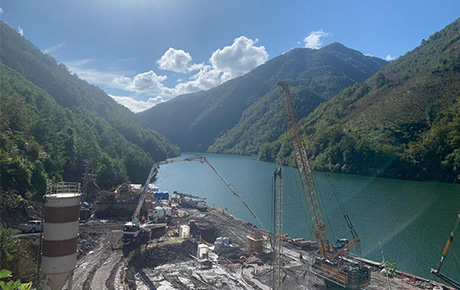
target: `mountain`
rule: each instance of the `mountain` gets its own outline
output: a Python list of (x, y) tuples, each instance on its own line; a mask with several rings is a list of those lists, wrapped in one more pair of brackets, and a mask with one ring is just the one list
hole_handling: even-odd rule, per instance
[[(444, 181), (457, 181), (460, 173), (460, 116), (459, 112), (460, 82), (460, 19), (431, 36), (418, 47), (384, 67), (376, 74), (364, 82), (345, 89), (335, 97), (319, 106), (312, 114), (300, 121), (303, 132), (311, 141), (309, 150), (315, 169), (333, 171), (416, 179), (432, 179)], [(282, 136), (276, 141), (264, 145), (260, 152), (260, 158), (264, 160), (273, 160), (277, 158), (287, 164), (294, 164), (287, 136)]]
[(383, 60), (363, 55), (338, 43), (334, 43), (318, 50), (308, 49), (294, 49), (273, 59), (242, 76), (226, 82), (219, 86), (209, 90), (177, 97), (143, 112), (139, 114), (152, 129), (156, 130), (181, 147), (185, 151), (207, 151), (240, 154), (257, 154), (259, 146), (265, 142), (275, 140), (282, 132), (283, 124), (281, 104), (277, 97), (276, 82), (280, 79), (285, 79), (298, 88), (297, 98), (300, 116), (305, 116), (319, 104), (337, 94), (341, 89), (366, 79), (387, 63)]
[(178, 155), (179, 149), (158, 133), (148, 128), (136, 115), (114, 101), (100, 89), (89, 84), (68, 72), (67, 68), (48, 55), (44, 55), (41, 51), (6, 24), (1, 21), (0, 68), (0, 165), (1, 189), (11, 194), (3, 195), (2, 207), (10, 201), (12, 206), (17, 202), (13, 197), (21, 196), (27, 199), (43, 194), (47, 178), (57, 181), (80, 181), (84, 169), (83, 160), (88, 158), (92, 163), (92, 170), (97, 176), (97, 182), (101, 188), (106, 189), (124, 181), (143, 182), (154, 161)]

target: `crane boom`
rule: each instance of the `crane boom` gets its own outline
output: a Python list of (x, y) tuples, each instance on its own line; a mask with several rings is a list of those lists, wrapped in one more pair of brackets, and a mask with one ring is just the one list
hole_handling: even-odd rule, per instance
[(305, 142), (303, 138), (301, 137), (294, 104), (292, 97), (289, 91), (288, 85), (286, 81), (279, 81), (278, 84), (283, 90), (283, 97), (285, 104), (285, 113), (292, 146), (295, 154), (295, 158), (299, 172), (303, 190), (307, 205), (308, 213), (312, 222), (313, 231), (321, 254), (323, 256), (330, 252), (329, 242), (324, 219), (316, 186), (313, 177), (306, 151)]
[(347, 222), (352, 231), (354, 240), (339, 249), (330, 245), (321, 206), (320, 199), (309, 161), (307, 156), (305, 142), (300, 134), (300, 130), (297, 119), (294, 103), (286, 81), (279, 81), (278, 84), (283, 90), (283, 97), (285, 105), (285, 114), (287, 121), (289, 135), (299, 172), (303, 191), (307, 206), (307, 210), (311, 221), (314, 234), (319, 248), (320, 256), (316, 256), (310, 270), (318, 276), (323, 278), (327, 281), (345, 288), (354, 289), (360, 289), (370, 283), (370, 271), (360, 263), (354, 263), (342, 257), (347, 251), (361, 240), (353, 229), (351, 222), (347, 218)]
[(132, 219), (133, 222), (138, 222), (139, 220), (140, 211), (145, 200), (147, 191), (148, 191), (148, 187), (152, 179), (157, 173), (160, 165), (168, 164), (187, 161), (192, 161), (196, 160), (202, 162), (203, 164), (205, 157), (191, 157), (193, 158), (177, 159), (172, 159), (159, 162), (154, 164), (151, 169), (143, 188), (143, 190), (139, 198), (137, 206), (133, 214)]
[(458, 289), (460, 289), (460, 283), (453, 280), (440, 272), (442, 266), (452, 243), (455, 233), (460, 222), (460, 212), (459, 210), (457, 217), (456, 221), (455, 221), (453, 229), (450, 234), (442, 254), (442, 256), (440, 260), (436, 269), (431, 269), (431, 273), (447, 282), (448, 283)]
[(199, 161), (208, 165), (213, 171), (229, 189), (244, 205), (261, 227), (265, 229), (262, 223), (249, 206), (245, 201), (240, 195), (238, 191), (228, 182), (224, 178), (210, 162), (203, 155), (198, 157), (194, 157), (181, 159), (170, 159), (156, 163), (152, 167), (148, 176), (142, 192), (132, 218), (133, 222), (139, 222), (139, 216), (142, 205), (145, 199), (149, 183), (150, 185), (151, 180), (159, 170), (159, 166), (169, 164), (190, 161)]

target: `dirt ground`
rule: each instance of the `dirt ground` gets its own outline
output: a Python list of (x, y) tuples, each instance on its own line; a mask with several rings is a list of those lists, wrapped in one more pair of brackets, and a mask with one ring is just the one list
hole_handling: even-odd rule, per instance
[(112, 230), (120, 230), (125, 222), (102, 220), (91, 220), (86, 223), (80, 225), (80, 238), (78, 246), (78, 260), (73, 279), (73, 289), (123, 289), (121, 280), (123, 270), (125, 263), (125, 258), (121, 250), (112, 250)]
[[(187, 247), (180, 247), (173, 249), (167, 248), (143, 251), (139, 258), (140, 263), (130, 264), (129, 268), (135, 273), (135, 288), (142, 289), (270, 289), (272, 278), (270, 261), (271, 255), (252, 255), (246, 251), (246, 236), (257, 230), (253, 225), (235, 218), (220, 210), (212, 209), (204, 213), (188, 209), (188, 216), (183, 219), (174, 221), (173, 229), (181, 224), (187, 224), (189, 220), (196, 220), (197, 224), (202, 224), (205, 230), (201, 237), (203, 242), (212, 243), (216, 237), (223, 236), (229, 237), (233, 245), (240, 247), (238, 254), (221, 255), (220, 257), (214, 257), (215, 261), (211, 269), (201, 269), (199, 263), (187, 255), (194, 251)], [(283, 289), (326, 289), (325, 283), (307, 270), (312, 258), (305, 252), (306, 256), (300, 262), (299, 255), (299, 248), (291, 244), (285, 243), (284, 248), (284, 264), (285, 278), (283, 284)], [(372, 269), (372, 283), (365, 288), (370, 290), (393, 289), (433, 289), (436, 284), (406, 281), (398, 278), (387, 278), (376, 269)], [(180, 259), (173, 259), (169, 261), (161, 258), (160, 252), (173, 256), (177, 255), (179, 249), (182, 254)], [(240, 263), (234, 256), (242, 254), (248, 257), (244, 263)]]
[[(175, 233), (181, 224), (188, 224), (190, 220), (195, 220), (201, 234), (201, 239), (183, 241), (172, 238), (173, 243), (167, 243), (168, 239), (140, 247), (122, 250), (117, 249), (121, 232), (113, 234), (112, 231), (121, 231), (122, 221), (92, 220), (80, 226), (79, 259), (74, 275), (73, 289), (156, 289), (160, 290), (175, 289), (271, 289), (272, 274), (270, 262), (271, 255), (251, 255), (246, 249), (246, 236), (251, 234), (257, 228), (217, 209), (211, 209), (207, 212), (202, 212), (192, 209), (187, 209), (185, 218), (174, 218), (169, 226), (169, 232)], [(284, 246), (284, 264), (285, 278), (283, 284), (283, 289), (326, 289), (324, 282), (309, 272), (308, 267), (311, 258), (306, 251), (302, 262), (299, 258), (299, 248), (287, 242)], [(198, 243), (212, 244), (215, 238), (221, 236), (229, 237), (233, 245), (240, 249), (219, 256), (209, 253), (209, 259), (214, 261), (211, 269), (205, 269), (195, 258)], [(387, 278), (372, 268), (372, 283), (365, 289), (372, 290), (392, 289), (433, 289), (436, 284), (406, 281), (398, 278)], [(243, 264), (239, 259), (242, 254), (248, 257)]]

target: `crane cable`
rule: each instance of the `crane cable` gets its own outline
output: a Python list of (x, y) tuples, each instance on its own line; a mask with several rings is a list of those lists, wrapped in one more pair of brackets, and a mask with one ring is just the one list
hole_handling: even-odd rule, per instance
[(358, 238), (358, 235), (345, 208), (344, 205), (344, 204), (339, 195), (338, 192), (332, 182), (331, 177), (329, 173), (328, 174), (327, 172), (326, 177), (334, 195), (338, 203), (343, 215), (346, 222), (351, 232), (352, 236), (354, 239)]
[[(293, 174), (295, 183), (296, 185), (296, 192), (300, 201), (299, 203), (301, 204), (303, 209), (308, 213), (308, 207), (306, 201), (304, 200), (305, 198), (303, 194), (302, 193), (303, 189), (300, 184), (301, 183), (299, 174)], [(306, 226), (309, 232), (311, 237), (315, 238), (315, 236), (312, 230), (311, 226)], [(306, 217), (309, 215), (302, 214), (302, 216), (304, 219), (306, 224), (310, 223), (311, 225), (311, 220), (310, 220)]]
[[(343, 202), (340, 196), (331, 179), (330, 173), (326, 173), (326, 178), (338, 203), (343, 215), (348, 227), (349, 227), (351, 233), (353, 238), (354, 239), (358, 238), (358, 235), (355, 229), (347, 212)], [(362, 252), (361, 245), (359, 242), (357, 246), (358, 248), (359, 256), (362, 256)]]
[(264, 230), (266, 230), (266, 229), (263, 224), (251, 209), (249, 206), (234, 187), (223, 178), (223, 177), (214, 167), (204, 156), (202, 162), (204, 162), (210, 166), (211, 168), (217, 175), (225, 184), (232, 192), (236, 197), (240, 199), (240, 200), (244, 205), (250, 213)]

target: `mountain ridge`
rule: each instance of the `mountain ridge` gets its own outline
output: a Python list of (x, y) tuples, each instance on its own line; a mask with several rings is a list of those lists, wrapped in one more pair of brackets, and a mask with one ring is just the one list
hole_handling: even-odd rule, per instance
[[(455, 134), (459, 133), (455, 126), (458, 113), (460, 84), (460, 18), (443, 29), (433, 34), (419, 46), (390, 63), (364, 82), (345, 89), (329, 101), (322, 104), (311, 114), (300, 122), (304, 134), (313, 141), (309, 147), (315, 169), (329, 171), (414, 179), (433, 179), (443, 181), (455, 181), (460, 173), (457, 163), (458, 153)], [(276, 141), (265, 144), (259, 155), (262, 160), (279, 160), (283, 163), (293, 165), (293, 159), (286, 135)]]
[(92, 171), (97, 174), (97, 182), (101, 188), (108, 189), (122, 182), (143, 182), (146, 174), (154, 162), (178, 155), (180, 151), (164, 137), (148, 128), (138, 117), (126, 108), (118, 104), (98, 87), (93, 86), (71, 74), (66, 67), (50, 56), (44, 54), (34, 45), (3, 22), (0, 22), (1, 41), (0, 46), (1, 89), (0, 96), (0, 160), (1, 188), (12, 196), (39, 197), (43, 194), (47, 179), (56, 180), (79, 181), (84, 168), (84, 159), (92, 160)]
[[(241, 121), (243, 116), (247, 116), (246, 110), (258, 110), (250, 106), (269, 101), (272, 96), (271, 91), (276, 90), (276, 83), (279, 78), (291, 80), (295, 85), (302, 86), (311, 92), (311, 97), (315, 106), (321, 102), (333, 96), (343, 88), (365, 79), (377, 71), (386, 61), (376, 58), (363, 55), (338, 43), (334, 43), (317, 50), (302, 48), (295, 49), (274, 58), (244, 75), (228, 81), (215, 88), (209, 90), (181, 96), (156, 106), (138, 114), (150, 127), (156, 130), (180, 146), (183, 151), (205, 151), (222, 153), (245, 154), (257, 154), (258, 147), (264, 142), (272, 140), (280, 134), (279, 130), (267, 133), (267, 137), (246, 135), (240, 130), (234, 129)], [(302, 117), (309, 113), (313, 108), (300, 104), (307, 110), (298, 113)], [(226, 138), (234, 139), (238, 138), (242, 140), (238, 144), (230, 144)], [(245, 142), (251, 142), (251, 147), (250, 151), (242, 149)], [(275, 126), (270, 126), (269, 130), (277, 126), (283, 126), (279, 115)], [(253, 138), (249, 141), (243, 139)]]

